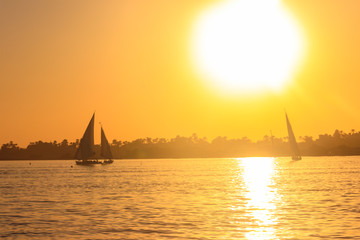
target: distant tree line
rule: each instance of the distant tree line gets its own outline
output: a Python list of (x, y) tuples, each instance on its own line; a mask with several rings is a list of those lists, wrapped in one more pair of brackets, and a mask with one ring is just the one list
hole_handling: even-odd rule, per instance
[[(218, 137), (210, 141), (205, 138), (201, 138), (194, 134), (188, 137), (177, 136), (171, 139), (159, 138), (142, 138), (131, 141), (121, 141), (114, 139), (111, 144), (111, 149), (115, 159), (161, 158), (195, 158), (228, 157), (271, 156), (287, 156), (291, 155), (290, 149), (287, 138), (279, 138), (265, 135), (261, 140), (254, 142), (246, 137), (238, 139), (229, 139), (226, 137)], [(309, 136), (300, 137), (299, 145), (300, 151), (303, 156), (319, 156), (342, 155), (360, 155), (360, 133), (353, 130), (348, 134), (336, 129), (332, 135), (327, 134), (319, 135), (316, 140)], [(16, 143), (10, 142), (2, 145), (0, 151), (0, 159), (5, 160), (38, 159), (74, 159), (75, 153), (80, 141), (70, 142), (65, 139), (61, 142), (44, 142), (42, 141), (32, 142), (25, 148), (20, 148)], [(100, 145), (95, 145), (95, 152), (100, 153)], [(96, 158), (102, 158), (98, 154)]]

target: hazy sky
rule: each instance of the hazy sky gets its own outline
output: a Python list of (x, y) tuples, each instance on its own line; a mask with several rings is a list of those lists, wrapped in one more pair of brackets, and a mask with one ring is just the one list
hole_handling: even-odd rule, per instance
[(1, 108), (0, 129), (0, 144), (11, 140), (23, 146), (31, 141), (74, 140), (81, 137), (92, 114), (96, 109), (96, 122), (102, 122), (109, 139), (130, 140), (142, 137), (174, 137), (178, 135), (189, 136), (193, 133), (211, 139), (217, 136), (236, 138), (247, 136), (255, 140), (260, 139), (271, 130), (276, 137), (286, 136), (286, 126), (284, 112), (285, 107), (297, 136), (331, 133), (337, 128), (346, 131), (353, 129), (360, 130), (360, 13), (360, 1), (356, 0), (285, 0), (285, 4), (300, 26), (308, 44), (305, 58), (299, 72), (281, 92), (274, 93), (270, 92), (250, 95), (240, 91), (235, 95), (228, 96), (225, 92), (216, 90), (196, 73), (191, 60), (191, 37), (195, 21), (204, 9), (220, 1), (216, 0), (116, 0), (112, 1), (80, 0), (0, 0), (0, 103)]

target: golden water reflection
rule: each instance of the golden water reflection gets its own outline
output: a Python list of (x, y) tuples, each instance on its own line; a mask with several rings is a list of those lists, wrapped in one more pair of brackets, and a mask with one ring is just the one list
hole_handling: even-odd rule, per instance
[(251, 240), (260, 239), (262, 240), (267, 239), (276, 239), (275, 230), (274, 226), (278, 223), (274, 213), (276, 210), (276, 203), (279, 197), (276, 192), (276, 188), (274, 187), (273, 178), (275, 175), (275, 159), (263, 157), (264, 158), (243, 158), (239, 159), (239, 166), (243, 171), (243, 179), (245, 184), (246, 192), (245, 191), (246, 206), (248, 217), (252, 220), (246, 232), (246, 238)]

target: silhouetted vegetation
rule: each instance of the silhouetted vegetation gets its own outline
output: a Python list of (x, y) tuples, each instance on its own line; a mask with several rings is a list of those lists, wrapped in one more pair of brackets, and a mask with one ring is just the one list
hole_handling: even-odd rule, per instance
[[(290, 156), (290, 149), (286, 138), (280, 138), (265, 136), (261, 140), (254, 142), (245, 137), (238, 139), (227, 139), (227, 137), (218, 137), (210, 141), (205, 138), (201, 138), (194, 134), (189, 137), (177, 136), (171, 139), (159, 138), (142, 138), (130, 142), (126, 141), (121, 141), (114, 139), (111, 144), (111, 148), (114, 158), (119, 159), (158, 158), (188, 158), (192, 157), (196, 158), (207, 157), (237, 157), (260, 156)], [(320, 135), (314, 140), (311, 136), (300, 137), (299, 146), (301, 152), (303, 156), (319, 156), (342, 155), (360, 155), (360, 133), (353, 130), (349, 133), (345, 133), (336, 129), (332, 135), (326, 134)], [(26, 148), (21, 148), (16, 144), (11, 141), (1, 146), (0, 153), (0, 159), (4, 160), (27, 159), (73, 159), (77, 148), (79, 144), (79, 139), (74, 142), (69, 142), (66, 139), (59, 143), (57, 141), (49, 142), (45, 142), (39, 141), (30, 143)], [(97, 145), (95, 150), (98, 152), (99, 146)]]

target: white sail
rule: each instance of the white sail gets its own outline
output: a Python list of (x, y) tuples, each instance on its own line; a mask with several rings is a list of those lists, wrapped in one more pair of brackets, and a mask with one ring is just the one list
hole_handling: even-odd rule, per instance
[(101, 156), (103, 156), (105, 158), (111, 159), (113, 158), (111, 150), (110, 145), (105, 135), (103, 128), (101, 126)]
[(93, 156), (95, 155), (94, 150), (94, 122), (95, 112), (92, 117), (80, 142), (79, 148), (78, 148), (76, 153), (75, 158), (81, 160), (85, 160), (85, 161), (89, 159)]
[(289, 142), (292, 152), (292, 159), (295, 160), (300, 160), (301, 158), (300, 151), (299, 151), (295, 136), (294, 135), (294, 131), (293, 133), (292, 127), (288, 118), (287, 114), (285, 112), (286, 118), (287, 126)]

